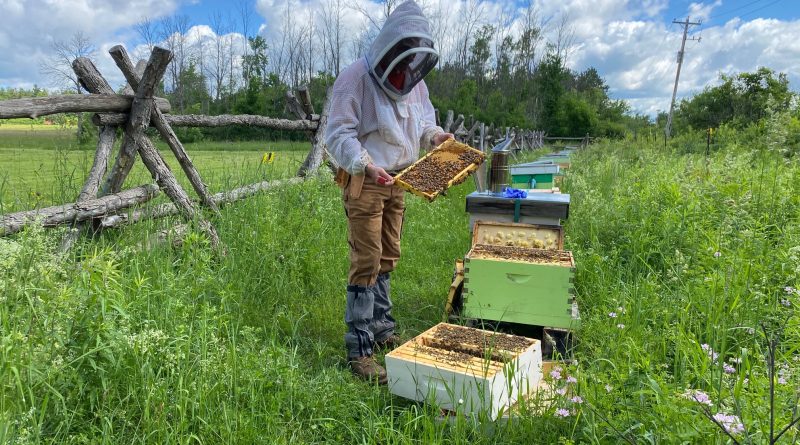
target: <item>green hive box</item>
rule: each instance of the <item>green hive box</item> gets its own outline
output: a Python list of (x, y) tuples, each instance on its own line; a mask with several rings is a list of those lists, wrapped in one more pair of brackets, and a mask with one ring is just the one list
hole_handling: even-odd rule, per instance
[(558, 165), (552, 162), (532, 162), (530, 163), (518, 164), (510, 166), (510, 171), (512, 178), (512, 186), (516, 188), (529, 189), (549, 189), (553, 187), (554, 180), (553, 176), (559, 173), (560, 169)]
[(512, 175), (512, 187), (523, 189), (548, 189), (553, 187), (553, 174), (535, 174), (533, 175)]
[(538, 263), (487, 257), (475, 254), (475, 246), (465, 258), (465, 277), (463, 293), (463, 315), (470, 318), (517, 323), (528, 325), (570, 329), (578, 326), (579, 320), (573, 293), (574, 261), (570, 251), (556, 251), (560, 256), (559, 261), (551, 263)]

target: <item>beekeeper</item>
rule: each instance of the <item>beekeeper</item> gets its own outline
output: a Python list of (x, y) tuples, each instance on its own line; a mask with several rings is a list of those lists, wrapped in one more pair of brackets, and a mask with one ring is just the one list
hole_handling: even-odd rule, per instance
[(438, 56), (431, 36), (429, 23), (416, 2), (410, 0), (401, 4), (390, 14), (365, 57), (357, 60), (340, 73), (333, 86), (325, 138), (329, 152), (340, 166), (336, 181), (343, 189), (344, 210), (348, 220), (348, 241), (350, 248), (350, 264), (346, 297), (345, 322), (348, 328), (344, 338), (351, 370), (359, 377), (386, 383), (386, 371), (373, 357), (373, 349), (395, 347), (400, 342), (394, 332), (395, 322), (391, 312), (390, 275), (400, 257), (400, 243), (405, 207), (403, 190), (395, 186), (393, 176), (418, 159), (420, 148), (430, 149), (453, 136), (436, 125), (434, 111), (423, 77), (437, 64)]

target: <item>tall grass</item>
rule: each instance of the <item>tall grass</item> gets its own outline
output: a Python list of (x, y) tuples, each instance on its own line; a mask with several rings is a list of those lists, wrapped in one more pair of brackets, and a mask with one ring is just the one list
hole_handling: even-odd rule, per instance
[[(21, 443), (600, 443), (723, 443), (728, 439), (702, 412), (736, 414), (748, 430), (736, 436), (743, 442), (762, 443), (769, 430), (768, 380), (761, 327), (783, 332), (778, 354), (777, 424), (785, 426), (796, 403), (798, 326), (793, 310), (800, 301), (787, 287), (796, 288), (800, 267), (798, 167), (765, 148), (721, 147), (706, 161), (702, 151), (676, 146), (672, 151), (627, 142), (602, 144), (576, 154), (562, 188), (573, 196), (566, 241), (578, 264), (576, 283), (582, 318), (575, 355), (578, 362), (546, 377), (565, 394), (543, 411), (525, 410), (516, 421), (491, 425), (464, 421), (440, 422), (437, 408), (394, 397), (384, 388), (363, 383), (350, 376), (344, 357), (342, 320), (347, 259), (346, 226), (338, 191), (328, 174), (226, 207), (215, 222), (229, 252), (219, 257), (200, 234), (192, 233), (181, 247), (138, 251), (137, 241), (176, 220), (149, 221), (82, 242), (69, 258), (54, 255), (57, 232), (32, 229), (0, 245), (0, 442)], [(463, 198), (471, 187), (466, 183), (430, 204), (408, 195), (400, 266), (393, 276), (394, 310), (402, 336), (409, 337), (440, 321), (455, 259), (464, 255), (471, 242)], [(709, 396), (711, 406), (698, 403), (698, 390)]]

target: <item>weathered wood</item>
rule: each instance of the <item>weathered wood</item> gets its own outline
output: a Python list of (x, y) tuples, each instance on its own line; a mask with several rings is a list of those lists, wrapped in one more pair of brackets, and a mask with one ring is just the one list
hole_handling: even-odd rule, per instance
[[(102, 195), (115, 192), (121, 188), (135, 161), (137, 150), (135, 146), (130, 144), (130, 140), (126, 145), (124, 138), (113, 165), (107, 176), (100, 193)], [(128, 118), (128, 114), (106, 113), (95, 114), (92, 119), (96, 126), (110, 125), (124, 126)], [(94, 116), (109, 116), (107, 115), (122, 116), (125, 118), (117, 123), (104, 123), (96, 122)], [(138, 74), (142, 75), (148, 63), (144, 60), (140, 60), (135, 68)], [(123, 94), (134, 94), (135, 92), (129, 83), (123, 89)]]
[(287, 109), (290, 113), (294, 115), (299, 119), (306, 119), (306, 114), (301, 104), (293, 92), (287, 91), (285, 96)]
[(317, 171), (323, 162), (323, 158), (327, 157), (335, 166), (335, 162), (327, 151), (324, 135), (328, 117), (329, 100), (331, 95), (331, 89), (329, 88), (326, 93), (326, 97), (323, 106), (323, 108), (319, 123), (319, 128), (314, 134), (312, 147), (303, 163), (298, 171), (297, 176), (304, 177)]
[[(142, 77), (147, 64), (146, 60), (141, 59), (137, 63), (135, 67), (135, 73), (137, 74), (138, 78)], [(122, 91), (122, 94), (134, 94), (135, 92), (131, 84), (126, 82), (126, 84)]]
[[(136, 88), (136, 94), (131, 108), (130, 117), (125, 127), (125, 137), (128, 142), (136, 145), (145, 165), (161, 188), (169, 197), (184, 218), (191, 220), (197, 219), (206, 230), (213, 247), (219, 246), (219, 238), (214, 227), (209, 224), (205, 224), (189, 197), (177, 181), (159, 153), (144, 132), (149, 125), (150, 120), (153, 110), (153, 90), (163, 75), (172, 57), (172, 52), (156, 46), (152, 52), (144, 73)], [(134, 83), (129, 81), (133, 87)]]
[(304, 85), (298, 88), (296, 92), (301, 104), (302, 108), (305, 113), (307, 119), (314, 114), (314, 110), (313, 105), (311, 101), (310, 92), (308, 87)]
[(454, 112), (451, 110), (447, 110), (446, 121), (442, 127), (444, 131), (449, 133), (451, 127), (453, 123), (454, 116)]
[[(99, 132), (98, 142), (92, 166), (82, 189), (76, 201), (80, 203), (97, 197), (101, 181), (107, 169), (109, 156), (116, 139), (116, 126), (101, 126)], [(108, 94), (114, 94), (113, 90), (96, 68), (90, 59), (81, 57), (73, 61), (72, 67), (84, 89), (93, 93)], [(82, 223), (76, 223), (74, 227), (65, 234), (61, 241), (59, 249), (63, 253), (69, 251), (80, 235)]]
[[(255, 115), (220, 115), (216, 116), (194, 115), (164, 115), (165, 122), (173, 127), (218, 127), (239, 125), (270, 128), (291, 131), (316, 131), (320, 124), (312, 120), (291, 120)], [(104, 113), (93, 115), (92, 120), (95, 125), (123, 125), (129, 116), (123, 113)]]
[(159, 188), (151, 183), (115, 194), (80, 202), (3, 215), (0, 219), (0, 236), (10, 235), (19, 231), (28, 226), (38, 223), (48, 227), (55, 226), (76, 221), (84, 221), (116, 212), (147, 201), (158, 194)]
[[(165, 203), (149, 209), (138, 210), (125, 214), (120, 214), (104, 217), (100, 223), (100, 227), (107, 228), (118, 227), (148, 219), (156, 219), (180, 213), (173, 203)], [(281, 180), (260, 182), (225, 192), (215, 194), (211, 197), (217, 205), (221, 207), (225, 205), (254, 195), (260, 192), (286, 185), (295, 184), (302, 182), (303, 178), (292, 178)]]
[[(117, 112), (128, 111), (131, 107), (134, 97), (111, 94), (95, 94), (81, 95), (76, 94), (72, 95), (57, 95), (44, 97), (16, 99), (0, 101), (0, 119), (21, 118), (36, 118), (42, 116), (61, 113), (90, 112)], [(155, 100), (161, 112), (169, 112), (171, 108), (169, 102), (164, 99), (159, 98)]]
[(452, 124), (449, 131), (450, 133), (454, 133), (459, 130), (464, 121), (464, 117), (463, 114), (459, 114), (458, 116)]
[[(156, 109), (153, 109), (150, 119), (155, 125), (162, 137), (167, 143), (187, 176), (193, 188), (200, 198), (202, 204), (218, 214), (218, 208), (212, 200), (210, 194), (199, 173), (194, 166), (188, 154), (180, 141), (164, 118), (164, 115)], [(131, 87), (138, 91), (139, 83), (144, 78), (137, 75), (128, 55), (124, 47), (118, 45), (109, 50), (112, 58), (123, 73)], [(148, 126), (150, 122), (145, 122), (144, 127)]]

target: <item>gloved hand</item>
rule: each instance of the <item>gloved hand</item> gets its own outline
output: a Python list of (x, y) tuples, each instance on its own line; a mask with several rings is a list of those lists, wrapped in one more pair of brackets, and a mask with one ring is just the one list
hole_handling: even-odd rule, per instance
[(521, 198), (527, 198), (527, 192), (523, 190), (509, 187), (506, 187), (503, 192), (503, 197), (508, 198), (520, 199)]

